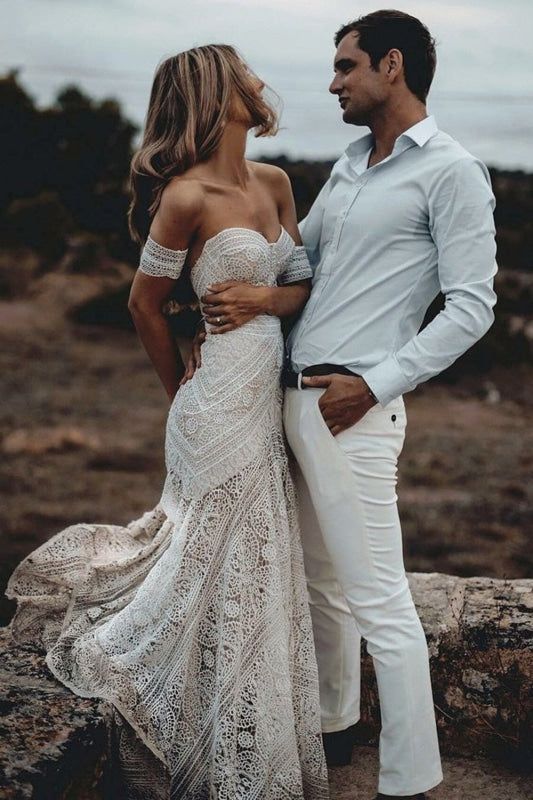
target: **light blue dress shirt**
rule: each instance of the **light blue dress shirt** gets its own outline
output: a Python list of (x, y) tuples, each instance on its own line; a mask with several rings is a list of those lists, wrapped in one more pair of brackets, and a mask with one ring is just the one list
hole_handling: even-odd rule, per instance
[[(289, 335), (287, 346), (294, 371), (319, 363), (342, 365), (362, 375), (382, 406), (445, 369), (486, 333), (493, 321), (496, 296), (492, 285), (497, 271), (493, 212), (495, 203), (487, 167), (446, 133), (439, 131), (431, 115), (400, 134), (389, 157), (367, 169), (373, 142), (372, 133), (352, 143), (335, 164), (329, 178), (299, 228), (313, 271), (312, 292), (301, 316)], [(419, 333), (425, 312), (440, 290), (445, 295), (445, 308)]]

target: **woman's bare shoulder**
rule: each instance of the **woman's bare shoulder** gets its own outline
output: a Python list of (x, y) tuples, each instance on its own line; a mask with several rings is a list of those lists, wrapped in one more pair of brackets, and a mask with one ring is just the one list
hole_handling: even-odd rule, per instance
[(286, 171), (277, 166), (260, 162), (248, 162), (250, 169), (252, 169), (257, 178), (262, 181), (269, 191), (277, 200), (279, 204), (288, 202), (292, 196), (292, 187), (290, 179)]
[(188, 179), (184, 180), (177, 176), (169, 181), (163, 190), (157, 212), (152, 223), (151, 233), (158, 242), (163, 243), (168, 247), (178, 249), (185, 249), (198, 228), (201, 222), (205, 206), (205, 191), (200, 181)]
[(184, 175), (180, 175), (172, 178), (165, 187), (162, 193), (161, 198), (160, 209), (164, 207), (170, 213), (174, 212), (192, 214), (202, 209), (205, 202), (206, 189), (203, 181), (197, 178)]
[(283, 186), (290, 185), (290, 180), (286, 171), (280, 167), (269, 163), (249, 161), (247, 163), (249, 167), (259, 179), (269, 182), (274, 185)]

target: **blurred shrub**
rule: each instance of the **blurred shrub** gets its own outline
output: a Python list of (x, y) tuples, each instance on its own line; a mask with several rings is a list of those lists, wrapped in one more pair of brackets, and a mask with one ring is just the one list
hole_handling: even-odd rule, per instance
[(42, 260), (35, 251), (28, 248), (21, 247), (0, 251), (0, 298), (8, 300), (13, 299), (24, 295), (40, 272)]
[(533, 175), (520, 171), (505, 171), (490, 169), (491, 177), (496, 200), (495, 219), (497, 231), (498, 257), (499, 264), (506, 268), (533, 272)]
[(99, 271), (105, 264), (107, 257), (107, 251), (103, 237), (93, 233), (82, 233), (69, 237), (69, 248), (66, 256), (62, 263), (62, 268), (68, 272), (93, 274)]
[(9, 244), (30, 247), (39, 253), (45, 260), (50, 262), (58, 260), (64, 253), (66, 249), (66, 236), (73, 227), (73, 221), (71, 215), (61, 202), (57, 194), (50, 192), (43, 192), (37, 196), (13, 200), (5, 212), (5, 220), (8, 233), (7, 237)]
[[(133, 138), (137, 129), (122, 113), (120, 106), (115, 100), (94, 101), (75, 86), (68, 86), (59, 92), (55, 101), (50, 107), (39, 110), (19, 82), (17, 72), (13, 70), (0, 78), (0, 101), (3, 111), (0, 121), (0, 151), (3, 157), (2, 176), (0, 183), (0, 245), (8, 246), (20, 241), (22, 231), (30, 236), (24, 243), (32, 247), (46, 249), (46, 256), (59, 253), (60, 231), (54, 242), (48, 224), (54, 213), (63, 233), (67, 218), (74, 229), (96, 233), (110, 240), (115, 258), (135, 261), (137, 248), (131, 244), (127, 227), (126, 213), (129, 202), (127, 183)], [(43, 228), (32, 233), (31, 226), (22, 222), (25, 206), (16, 201), (41, 199), (38, 210), (41, 216), (36, 226), (43, 224)]]

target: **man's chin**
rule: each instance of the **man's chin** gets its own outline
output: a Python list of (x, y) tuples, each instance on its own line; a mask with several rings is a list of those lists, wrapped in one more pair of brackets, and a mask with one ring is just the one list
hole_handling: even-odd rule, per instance
[(344, 123), (360, 126), (366, 126), (368, 123), (352, 111), (351, 113), (349, 108), (343, 110), (342, 118)]

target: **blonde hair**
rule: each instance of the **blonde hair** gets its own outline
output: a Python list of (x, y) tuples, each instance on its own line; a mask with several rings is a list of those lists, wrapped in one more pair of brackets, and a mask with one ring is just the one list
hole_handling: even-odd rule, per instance
[(274, 135), (278, 129), (277, 114), (252, 86), (253, 75), (233, 46), (213, 44), (191, 49), (166, 59), (157, 69), (152, 86), (142, 144), (132, 159), (130, 173), (131, 202), (128, 212), (128, 226), (133, 239), (142, 244), (146, 240), (152, 219), (158, 207), (163, 189), (171, 177), (181, 174), (198, 162), (205, 161), (215, 152), (221, 141), (225, 122), (229, 119), (235, 97), (239, 98), (247, 109), (256, 137)]

